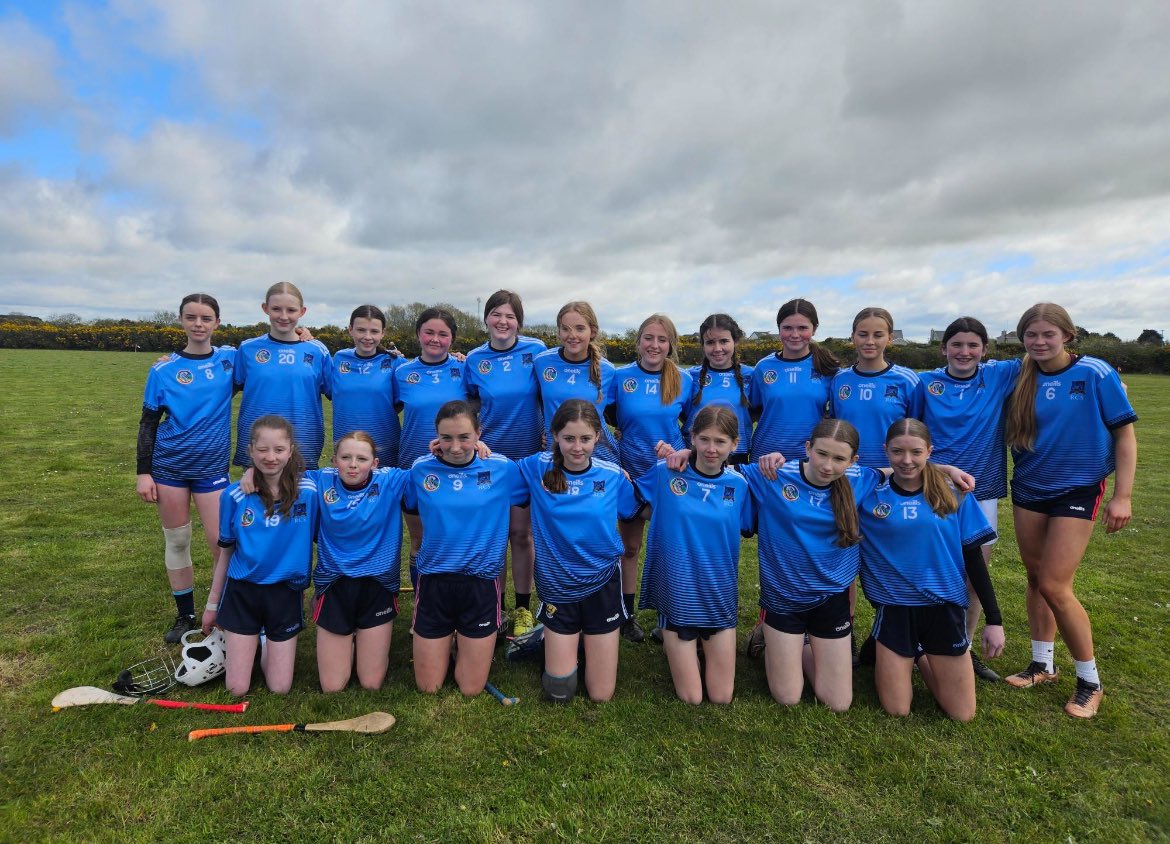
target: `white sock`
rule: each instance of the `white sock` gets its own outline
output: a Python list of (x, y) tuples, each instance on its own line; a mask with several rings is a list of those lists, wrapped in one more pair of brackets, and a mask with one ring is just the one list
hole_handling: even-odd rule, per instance
[(1100, 685), (1100, 681), (1095, 660), (1094, 658), (1087, 661), (1074, 660), (1076, 673), (1077, 677), (1095, 685)]
[(1032, 654), (1032, 661), (1042, 663), (1045, 667), (1045, 672), (1052, 673), (1054, 670), (1054, 642), (1047, 642), (1035, 640), (1031, 640)]

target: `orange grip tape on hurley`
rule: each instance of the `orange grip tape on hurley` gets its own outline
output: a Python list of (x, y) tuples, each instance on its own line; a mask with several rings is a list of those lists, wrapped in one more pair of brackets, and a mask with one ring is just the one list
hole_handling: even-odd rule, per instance
[(190, 731), (188, 738), (192, 742), (203, 738), (231, 734), (250, 733), (258, 733), (270, 731), (281, 732), (291, 732), (298, 726), (294, 724), (281, 724), (279, 725), (257, 725), (199, 729)]

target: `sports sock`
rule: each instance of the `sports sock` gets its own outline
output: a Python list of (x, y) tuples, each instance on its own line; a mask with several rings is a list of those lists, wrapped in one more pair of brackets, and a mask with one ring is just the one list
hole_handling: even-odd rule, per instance
[(515, 604), (516, 608), (521, 608), (530, 609), (531, 593), (527, 593), (515, 592)]
[(1095, 660), (1094, 658), (1087, 661), (1074, 660), (1076, 675), (1078, 678), (1095, 685), (1100, 685), (1100, 681)]
[(194, 604), (193, 587), (185, 590), (177, 591), (172, 592), (176, 605), (178, 614), (186, 616), (194, 616), (195, 612)]
[(1035, 640), (1031, 640), (1032, 654), (1032, 661), (1042, 663), (1045, 667), (1045, 672), (1052, 673), (1054, 670), (1054, 642), (1048, 642)]
[(635, 593), (623, 593), (623, 602), (627, 615), (632, 617), (635, 613)]

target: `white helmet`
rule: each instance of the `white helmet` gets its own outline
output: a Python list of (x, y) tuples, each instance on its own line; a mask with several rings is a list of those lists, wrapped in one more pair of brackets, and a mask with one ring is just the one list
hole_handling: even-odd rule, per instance
[(195, 643), (189, 642), (189, 637), (201, 633), (198, 629), (186, 632), (182, 637), (182, 660), (175, 674), (176, 680), (188, 686), (197, 686), (224, 674), (226, 670), (226, 659), (225, 640), (223, 634), (219, 629), (215, 629), (201, 641)]

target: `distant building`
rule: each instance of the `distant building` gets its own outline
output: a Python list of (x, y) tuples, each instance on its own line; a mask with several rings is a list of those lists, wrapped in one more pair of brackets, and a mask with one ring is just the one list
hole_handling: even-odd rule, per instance
[(1022, 345), (1015, 331), (1001, 331), (1000, 335), (996, 338), (995, 343), (1002, 345)]
[(931, 329), (929, 340), (930, 343), (942, 343), (945, 332), (945, 330)]
[(778, 339), (778, 334), (766, 331), (755, 331), (750, 334), (749, 339), (753, 341), (772, 340)]
[(908, 341), (903, 337), (903, 331), (899, 329), (894, 329), (891, 333), (891, 344), (896, 346), (907, 345)]

